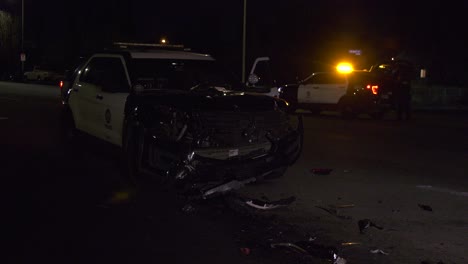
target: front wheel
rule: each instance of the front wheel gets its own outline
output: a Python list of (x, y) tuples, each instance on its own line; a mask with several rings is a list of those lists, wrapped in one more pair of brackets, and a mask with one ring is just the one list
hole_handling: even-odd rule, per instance
[(340, 113), (343, 119), (351, 119), (355, 117), (356, 115), (353, 108), (349, 105), (345, 105), (340, 108)]
[(297, 106), (294, 104), (290, 104), (287, 108), (287, 113), (290, 114), (294, 114), (297, 110)]
[(342, 118), (345, 119), (350, 119), (354, 118), (357, 114), (354, 108), (350, 98), (345, 98), (345, 97), (341, 99), (338, 105), (338, 108)]
[(76, 128), (72, 112), (69, 108), (64, 108), (61, 110), (60, 123), (60, 132), (61, 136), (65, 143), (66, 144), (70, 144), (77, 140), (76, 139), (78, 135), (78, 131)]
[(141, 129), (137, 126), (126, 121), (126, 127), (124, 132), (123, 151), (123, 160), (122, 164), (124, 164), (123, 173), (128, 177), (126, 177), (130, 185), (136, 186), (138, 182), (140, 173), (139, 169), (141, 161), (141, 153), (142, 136), (139, 135), (144, 131), (139, 132)]

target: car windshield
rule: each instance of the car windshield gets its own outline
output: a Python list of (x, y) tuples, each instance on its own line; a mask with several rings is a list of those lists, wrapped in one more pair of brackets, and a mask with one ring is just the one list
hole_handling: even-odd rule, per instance
[(215, 87), (222, 87), (229, 90), (233, 90), (239, 87), (240, 83), (236, 79), (234, 75), (224, 69), (220, 64), (213, 60), (191, 60), (169, 59), (133, 59), (131, 67), (132, 77), (137, 83), (144, 84), (145, 90), (157, 90), (161, 89), (172, 90), (184, 90), (207, 89)]

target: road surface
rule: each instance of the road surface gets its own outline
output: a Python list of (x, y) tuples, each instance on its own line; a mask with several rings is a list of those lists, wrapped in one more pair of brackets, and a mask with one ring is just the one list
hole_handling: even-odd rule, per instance
[[(363, 116), (353, 120), (343, 120), (332, 113), (317, 115), (304, 114), (305, 142), (303, 155), (282, 179), (268, 183), (251, 185), (238, 192), (243, 197), (275, 200), (293, 195), (298, 199), (290, 207), (265, 212), (247, 208), (240, 209), (221, 199), (193, 205), (194, 212), (184, 212), (183, 208), (190, 203), (154, 186), (137, 194), (125, 185), (119, 168), (120, 158), (118, 149), (89, 138), (83, 140), (80, 148), (72, 149), (61, 140), (58, 121), (60, 104), (58, 87), (49, 86), (0, 83), (0, 116), (1, 174), (3, 178), (6, 228), (9, 245), (8, 263), (57, 262), (87, 263), (92, 262), (144, 263), (169, 260), (184, 263), (329, 263), (321, 257), (309, 258), (271, 249), (270, 242), (292, 242), (311, 238), (319, 245), (336, 247), (348, 263), (418, 263), (422, 261), (452, 263), (467, 263), (464, 252), (467, 243), (468, 223), (468, 117), (461, 115), (418, 113), (408, 122), (397, 122), (391, 114), (379, 121)], [(358, 221), (368, 219), (383, 230), (371, 226), (359, 233)], [(311, 169), (333, 169), (329, 175), (312, 174)], [(390, 255), (370, 253), (379, 248)], [(250, 254), (239, 251), (244, 247), (250, 249)]]

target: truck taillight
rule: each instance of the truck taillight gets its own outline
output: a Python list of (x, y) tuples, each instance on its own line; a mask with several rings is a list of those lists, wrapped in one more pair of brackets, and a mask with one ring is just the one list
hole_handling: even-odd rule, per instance
[(370, 84), (365, 87), (368, 89), (373, 91), (371, 92), (375, 95), (379, 94), (378, 93), (378, 85), (370, 85)]

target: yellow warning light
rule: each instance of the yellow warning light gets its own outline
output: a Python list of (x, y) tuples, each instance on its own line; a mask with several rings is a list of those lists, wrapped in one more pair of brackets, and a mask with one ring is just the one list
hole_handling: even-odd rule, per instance
[(343, 74), (351, 73), (353, 70), (353, 66), (349, 63), (342, 62), (344, 63), (339, 63), (336, 68), (339, 73), (345, 73)]

